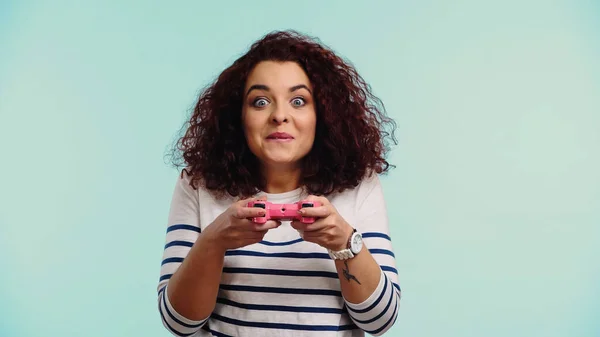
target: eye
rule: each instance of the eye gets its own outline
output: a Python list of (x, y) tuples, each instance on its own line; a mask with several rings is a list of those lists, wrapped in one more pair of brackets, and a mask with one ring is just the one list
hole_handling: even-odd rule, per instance
[(253, 101), (253, 106), (261, 108), (265, 106), (269, 103), (265, 98), (258, 98)]
[(292, 99), (292, 105), (298, 107), (303, 106), (305, 103), (304, 99), (300, 97), (299, 97)]

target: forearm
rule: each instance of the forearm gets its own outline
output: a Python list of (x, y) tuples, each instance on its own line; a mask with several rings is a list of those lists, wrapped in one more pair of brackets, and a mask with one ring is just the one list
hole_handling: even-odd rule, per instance
[(354, 258), (347, 260), (336, 260), (335, 263), (340, 281), (342, 294), (347, 301), (351, 303), (361, 303), (368, 299), (376, 289), (380, 281), (381, 273), (380, 267), (366, 247), (364, 247)]
[(350, 316), (355, 324), (361, 329), (374, 336), (378, 336), (386, 332), (394, 323), (398, 313), (400, 295), (388, 277), (366, 247), (363, 247), (362, 251), (352, 259), (344, 261), (336, 261), (336, 266), (340, 278), (342, 293)]
[(198, 238), (192, 247), (189, 253), (180, 266), (170, 279), (167, 288), (167, 292), (168, 298), (175, 311), (181, 315), (191, 320), (203, 320), (210, 316), (215, 307), (223, 266), (225, 252), (211, 241), (208, 233), (204, 232)]

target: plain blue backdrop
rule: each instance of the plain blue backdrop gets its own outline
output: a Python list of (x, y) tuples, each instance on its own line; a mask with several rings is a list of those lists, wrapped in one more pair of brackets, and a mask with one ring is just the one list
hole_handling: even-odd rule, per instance
[(156, 292), (169, 203), (177, 172), (164, 163), (163, 156), (201, 89), (248, 48), (252, 42), (271, 30), (292, 28), (316, 36), (354, 64), (397, 122), (399, 143), (389, 159), (398, 167), (383, 178), (403, 294), (400, 316), (390, 336), (599, 336), (600, 256), (600, 5), (593, 1), (311, 1), (295, 2), (273, 1), (163, 2), (141, 1), (4, 1), (0, 3), (0, 157), (0, 336), (46, 337), (168, 336), (156, 309)]

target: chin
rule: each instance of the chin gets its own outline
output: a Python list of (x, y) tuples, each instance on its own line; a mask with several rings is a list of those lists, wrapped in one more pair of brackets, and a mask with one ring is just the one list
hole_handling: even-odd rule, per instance
[(267, 163), (275, 165), (286, 165), (295, 164), (297, 161), (293, 159), (289, 158), (268, 158), (266, 161)]
[(286, 157), (265, 157), (263, 161), (266, 165), (271, 166), (290, 166), (294, 167), (298, 165), (300, 161), (294, 158)]
[(267, 161), (268, 162), (287, 163), (292, 162), (296, 160), (294, 151), (276, 150), (278, 151), (267, 151), (263, 152), (262, 156), (263, 160)]

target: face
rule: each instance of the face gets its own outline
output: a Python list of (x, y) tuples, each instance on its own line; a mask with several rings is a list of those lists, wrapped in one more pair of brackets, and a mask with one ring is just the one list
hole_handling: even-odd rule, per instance
[(283, 62), (265, 61), (256, 65), (248, 77), (244, 91), (244, 100), (242, 112), (242, 117), (245, 135), (249, 148), (259, 159), (263, 165), (274, 168), (297, 168), (302, 158), (308, 154), (314, 142), (316, 123), (316, 115), (315, 106), (312, 94), (313, 89), (306, 74), (296, 62)]

